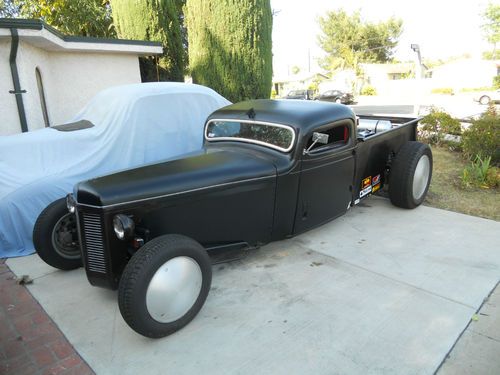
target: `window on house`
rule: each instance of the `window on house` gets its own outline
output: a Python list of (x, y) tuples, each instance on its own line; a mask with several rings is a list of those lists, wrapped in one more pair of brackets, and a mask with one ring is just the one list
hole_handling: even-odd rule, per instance
[(40, 103), (44, 121), (46, 127), (49, 127), (50, 125), (47, 108), (44, 90), (43, 84), (42, 77), (39, 67), (35, 67), (35, 72), (37, 83), (39, 95)]

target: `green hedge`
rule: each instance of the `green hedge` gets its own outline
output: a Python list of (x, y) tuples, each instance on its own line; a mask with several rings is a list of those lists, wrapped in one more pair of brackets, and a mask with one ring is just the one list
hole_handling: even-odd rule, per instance
[(481, 158), (491, 157), (491, 163), (495, 165), (500, 165), (500, 115), (496, 112), (495, 108), (492, 104), (487, 111), (477, 120), (473, 121), (471, 126), (462, 134), (462, 144), (465, 155), (473, 160), (478, 156)]

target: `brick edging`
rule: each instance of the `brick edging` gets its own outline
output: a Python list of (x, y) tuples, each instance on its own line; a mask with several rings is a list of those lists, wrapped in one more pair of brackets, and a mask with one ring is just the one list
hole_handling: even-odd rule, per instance
[(57, 326), (24, 285), (20, 285), (16, 282), (16, 278), (5, 262), (5, 259), (0, 259), (0, 374), (12, 374), (20, 375), (37, 374), (56, 374), (60, 375), (75, 374), (95, 374), (92, 370), (76, 351)]

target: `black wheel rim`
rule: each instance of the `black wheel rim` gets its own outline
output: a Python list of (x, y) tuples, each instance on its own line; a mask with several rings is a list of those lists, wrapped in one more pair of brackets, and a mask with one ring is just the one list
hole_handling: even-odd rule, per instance
[(55, 225), (52, 234), (52, 241), (53, 247), (57, 254), (66, 259), (77, 259), (81, 258), (76, 223), (76, 218), (74, 214), (68, 213), (60, 218)]

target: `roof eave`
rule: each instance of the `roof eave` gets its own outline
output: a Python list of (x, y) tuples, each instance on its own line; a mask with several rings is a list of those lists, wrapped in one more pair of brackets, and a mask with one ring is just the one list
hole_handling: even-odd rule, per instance
[(98, 52), (121, 53), (144, 55), (152, 55), (164, 53), (161, 43), (157, 42), (107, 38), (86, 37), (76, 36), (66, 36), (54, 28), (40, 20), (30, 19), (12, 19), (0, 18), (0, 37), (10, 35), (10, 32), (1, 32), (1, 29), (18, 29), (19, 35), (21, 40), (25, 40), (40, 47), (53, 51)]

